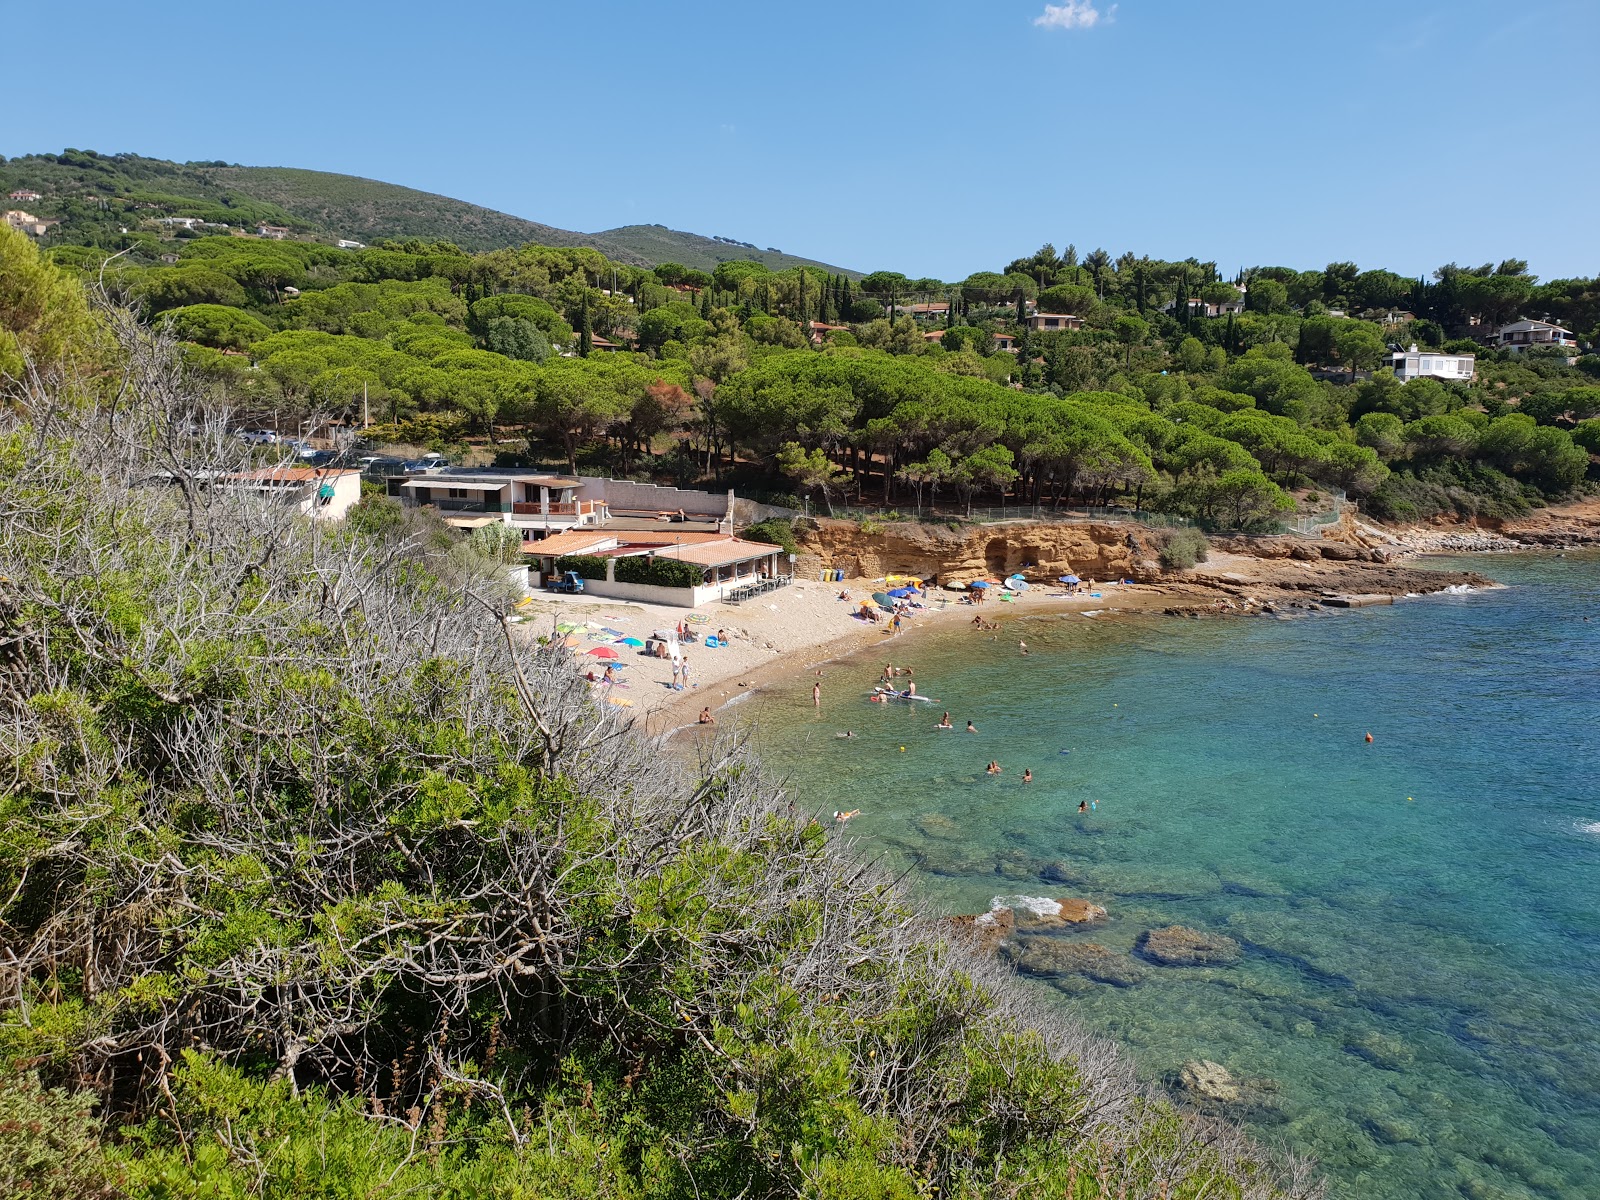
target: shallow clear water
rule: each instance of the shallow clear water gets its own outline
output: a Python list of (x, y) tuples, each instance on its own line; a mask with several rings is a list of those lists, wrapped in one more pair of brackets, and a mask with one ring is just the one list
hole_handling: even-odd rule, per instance
[[(1600, 748), (1600, 553), (1455, 561), (1513, 586), (1289, 621), (1052, 615), (1013, 619), (996, 635), (941, 630), (827, 671), (823, 712), (812, 710), (808, 677), (751, 705), (765, 756), (790, 770), (808, 806), (864, 810), (850, 828), (866, 850), (910, 871), (915, 890), (942, 911), (981, 911), (999, 894), (1086, 896), (1108, 906), (1110, 920), (1072, 936), (1129, 953), (1142, 930), (1176, 923), (1237, 938), (1245, 957), (1231, 968), (1142, 967), (1141, 981), (1119, 987), (1075, 977), (1051, 988), (1070, 1010), (1126, 1047), (1149, 1075), (1169, 1077), (1188, 1059), (1210, 1058), (1262, 1086), (1244, 1117), (1259, 1135), (1317, 1156), (1339, 1197), (1600, 1197)], [(919, 689), (942, 704), (876, 706), (863, 699), (885, 656), (914, 665)], [(958, 731), (931, 728), (948, 707)]]

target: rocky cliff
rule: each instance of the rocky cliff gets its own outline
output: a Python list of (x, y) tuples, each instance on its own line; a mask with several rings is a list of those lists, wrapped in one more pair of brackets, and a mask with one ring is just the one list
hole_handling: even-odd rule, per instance
[(814, 578), (819, 569), (843, 569), (846, 578), (878, 579), (894, 573), (943, 579), (1019, 573), (1031, 580), (1053, 580), (1061, 574), (1075, 573), (1086, 578), (1153, 580), (1161, 575), (1157, 554), (1163, 537), (1161, 532), (1126, 523), (1011, 522), (954, 526), (906, 521), (870, 526), (867, 533), (854, 521), (818, 520), (816, 529), (800, 538), (804, 557), (797, 562), (797, 571)]

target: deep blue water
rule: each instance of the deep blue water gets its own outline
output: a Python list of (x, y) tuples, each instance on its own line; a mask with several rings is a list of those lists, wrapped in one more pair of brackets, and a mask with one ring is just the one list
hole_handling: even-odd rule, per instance
[[(1046, 986), (1076, 1015), (1124, 1045), (1150, 1076), (1171, 1076), (1186, 1059), (1209, 1058), (1262, 1085), (1244, 1117), (1258, 1135), (1317, 1156), (1339, 1197), (1600, 1197), (1600, 612), (1600, 553), (1483, 557), (1449, 564), (1489, 573), (1511, 587), (1287, 621), (1049, 615), (1012, 619), (997, 637), (953, 628), (894, 646), (938, 706), (870, 706), (862, 697), (888, 653), (828, 669), (828, 703), (814, 714), (807, 680), (756, 701), (759, 746), (792, 774), (815, 809), (862, 808), (850, 832), (910, 874), (916, 892), (942, 911), (982, 911), (997, 895), (1086, 896), (1108, 906), (1109, 921), (1072, 936), (1127, 953), (1142, 930), (1175, 923), (1232, 936), (1245, 950), (1236, 967), (1143, 967), (1142, 981), (1121, 987), (1074, 977)], [(947, 707), (959, 732), (931, 729)], [(1006, 767), (998, 779), (983, 772), (990, 758)]]

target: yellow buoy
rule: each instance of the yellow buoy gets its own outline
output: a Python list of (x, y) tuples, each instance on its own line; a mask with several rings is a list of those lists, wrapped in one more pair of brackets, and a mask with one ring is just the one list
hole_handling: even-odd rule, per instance
[(900, 752), (905, 752), (906, 748), (904, 745), (903, 745), (899, 747)]

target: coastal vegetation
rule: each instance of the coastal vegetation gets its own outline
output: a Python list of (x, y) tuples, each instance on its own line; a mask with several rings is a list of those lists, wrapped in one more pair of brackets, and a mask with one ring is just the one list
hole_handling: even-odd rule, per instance
[(216, 382), (164, 329), (147, 327), (12, 242), (0, 326), (15, 354), (55, 345), (39, 331), (88, 321), (82, 355), (55, 354), (12, 377), (0, 433), (0, 1142), (0, 1177), (12, 1195), (138, 1198), (449, 1196), (553, 1197), (1315, 1196), (1303, 1164), (1274, 1161), (1228, 1126), (1186, 1115), (1136, 1081), (1124, 1063), (910, 904), (894, 882), (854, 858), (734, 741), (710, 742), (688, 763), (668, 756), (589, 695), (564, 646), (534, 644), (511, 625), (501, 562), (442, 536), (421, 517), (366, 503), (335, 527), (216, 483), (250, 454), (208, 394)]
[[(970, 510), (975, 503), (1122, 506), (1184, 517), (1210, 529), (1270, 529), (1308, 493), (1341, 490), (1376, 519), (1403, 521), (1444, 514), (1512, 516), (1585, 487), (1600, 431), (1600, 359), (1568, 345), (1510, 353), (1472, 338), (1520, 316), (1543, 316), (1591, 339), (1600, 327), (1600, 283), (1589, 278), (1538, 282), (1517, 259), (1468, 268), (1449, 263), (1424, 280), (1338, 262), (1315, 271), (1256, 266), (1224, 280), (1215, 264), (1045, 248), (959, 282), (724, 260), (710, 272), (674, 262), (647, 267), (585, 247), (530, 244), (471, 253), (452, 242), (411, 239), (343, 249), (308, 234), (277, 240), (166, 227), (135, 230), (112, 258), (104, 238), (70, 220), (47, 239), (53, 261), (109, 286), (174, 333), (216, 401), (285, 428), (335, 416), (383, 439), (461, 452), (470, 441), (501, 463), (534, 462), (684, 483), (707, 482), (777, 499), (807, 497), (819, 506)], [(1394, 377), (1389, 346), (1476, 354), (1471, 381)], [(136, 183), (143, 160), (111, 164)], [(1071, 316), (1045, 329), (1033, 313)]]

